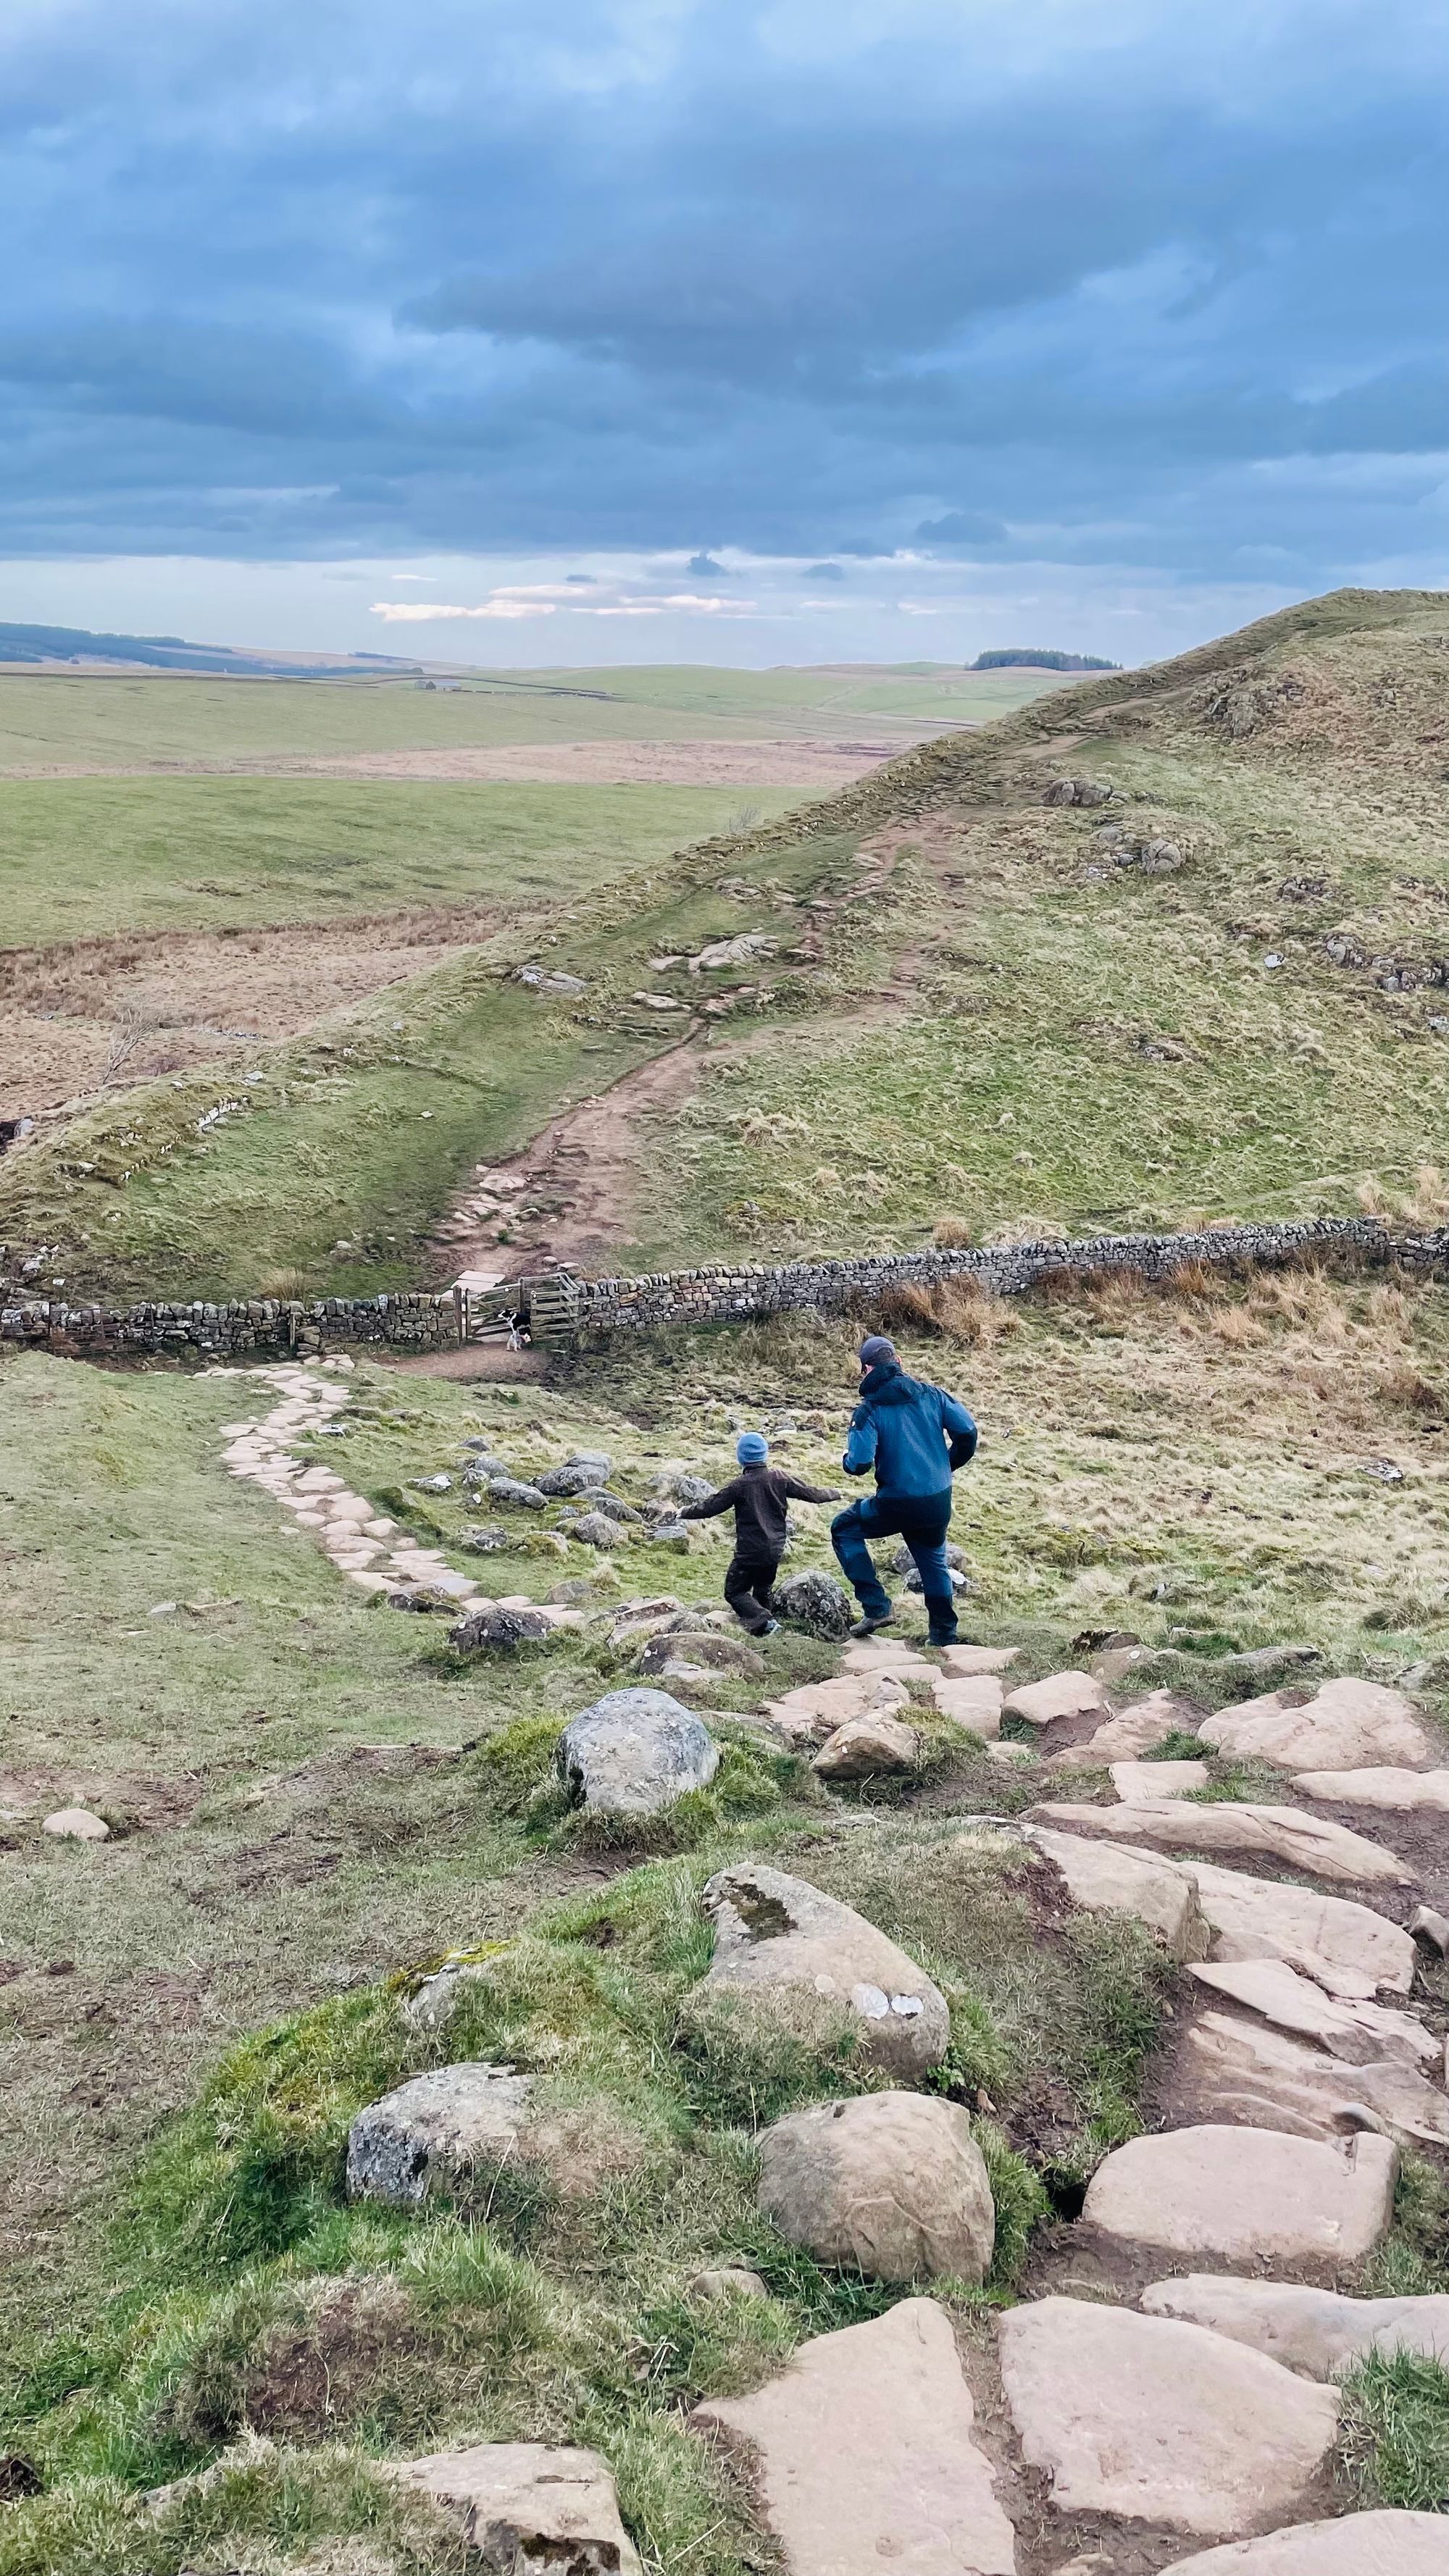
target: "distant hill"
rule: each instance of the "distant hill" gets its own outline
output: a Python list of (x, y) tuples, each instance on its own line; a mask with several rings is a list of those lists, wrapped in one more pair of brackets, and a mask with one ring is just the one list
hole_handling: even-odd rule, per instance
[(102, 664), (254, 677), (333, 678), (355, 667), (395, 673), (414, 673), (421, 667), (414, 662), (365, 653), (308, 658), (191, 643), (181, 637), (102, 633), (47, 625), (0, 622), (0, 665)]
[(1029, 648), (1001, 648), (980, 653), (969, 667), (975, 671), (1015, 668), (1029, 668), (1065, 672), (1098, 672), (1119, 670), (1122, 666), (1104, 658), (1070, 653), (1055, 649)]

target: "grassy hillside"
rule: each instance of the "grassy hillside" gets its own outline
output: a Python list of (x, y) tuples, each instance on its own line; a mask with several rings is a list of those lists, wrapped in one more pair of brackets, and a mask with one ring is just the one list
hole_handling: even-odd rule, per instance
[[(986, 2295), (934, 2282), (965, 2334), (1021, 2283), (1029, 2234), (1142, 2117), (1154, 2050), (1193, 1997), (1132, 1925), (1038, 1911), (1017, 1867), (962, 1856), (960, 1817), (1018, 1810), (1043, 1790), (937, 1722), (919, 1781), (843, 1803), (727, 1718), (721, 1779), (634, 1848), (602, 1849), (549, 1795), (548, 1753), (561, 1716), (629, 1675), (608, 1642), (608, 1604), (628, 1594), (715, 1592), (728, 1543), (709, 1525), (688, 1562), (632, 1537), (613, 1573), (578, 1544), (541, 1556), (535, 1523), (484, 1570), (500, 1594), (584, 1577), (590, 1627), (542, 1652), (459, 1671), (426, 1621), (367, 1609), (265, 1497), (222, 1472), (222, 1422), (269, 1401), (245, 1378), (108, 1373), (33, 1357), (0, 1368), (0, 1644), (8, 1675), (0, 2231), (10, 2296), (0, 2441), (45, 2487), (0, 2516), (4, 2576), (214, 2575), (453, 2576), (448, 2541), (398, 2510), (374, 2462), (462, 2438), (584, 2439), (604, 2449), (652, 2572), (737, 2576), (766, 2564), (743, 2493), (681, 2429), (698, 2396), (758, 2383), (804, 2337), (876, 2312), (892, 2294), (785, 2247), (754, 2208), (755, 2131), (782, 2109), (870, 2081), (837, 2038), (693, 2019), (685, 1997), (707, 1958), (696, 1893), (709, 1869), (748, 1850), (848, 1897), (934, 1969), (954, 2010), (945, 2090), (973, 2105), (1000, 2210), (999, 2260)], [(969, 1350), (908, 1337), (910, 1362), (964, 1385), (985, 1432), (956, 1513), (972, 1579), (971, 1633), (1019, 1646), (1021, 1677), (1077, 1659), (1081, 1632), (1130, 1627), (1154, 1653), (1145, 1671), (1209, 1701), (1235, 1693), (1214, 1657), (1290, 1635), (1319, 1643), (1333, 1668), (1389, 1678), (1449, 1647), (1449, 1572), (1436, 1496), (1449, 1342), (1439, 1293), (1289, 1278), (1160, 1299), (1124, 1287), (997, 1317)], [(767, 1422), (815, 1406), (788, 1449), (797, 1473), (830, 1482), (852, 1381), (848, 1334), (781, 1329), (702, 1338), (542, 1387), (465, 1389), (365, 1365), (351, 1378), (346, 1437), (309, 1447), (385, 1508), (398, 1496), (455, 1543), (464, 1507), (412, 1490), (481, 1432), (525, 1473), (577, 1441), (609, 1448), (620, 1488), (642, 1496), (663, 1461), (727, 1473), (736, 1412)], [(486, 2210), (349, 2208), (339, 2187), (341, 2144), (352, 2110), (427, 2057), (397, 2010), (423, 1963), (491, 1943), (492, 1970), (449, 2052), (532, 2067), (579, 2142), (571, 2193), (495, 2192)], [(1421, 2290), (1449, 2281), (1432, 2174), (1415, 2164), (1399, 2227), (1361, 2286)], [(782, 1633), (764, 1676), (723, 1675), (715, 1699), (747, 1717), (773, 1690), (831, 1668), (831, 1650)], [(686, 2286), (705, 2261), (758, 2263), (771, 2296), (707, 2311)], [(99, 1806), (115, 1829), (103, 1850), (47, 1842), (37, 1819), (62, 1798)], [(226, 2456), (222, 2478), (145, 2516), (140, 2492)], [(796, 1561), (825, 1562), (824, 1513), (804, 1510)], [(1362, 1466), (1388, 1455), (1404, 1473), (1387, 1487)]]
[[(1412, 1200), (1449, 1123), (1449, 997), (1439, 981), (1449, 890), (1449, 607), (1436, 595), (1340, 593), (1150, 671), (1087, 681), (988, 727), (905, 754), (814, 809), (620, 882), (607, 907), (568, 903), (525, 935), (588, 986), (581, 1000), (547, 1009), (499, 980), (527, 945), (514, 933), (327, 1029), (349, 1061), (298, 1045), (268, 1059), (247, 1115), (198, 1141), (196, 1085), (136, 1093), (0, 1173), (0, 1232), (59, 1246), (73, 1281), (134, 1286), (163, 1276), (200, 1294), (290, 1271), (316, 1284), (390, 1285), (425, 1258), (422, 1235), (470, 1164), (520, 1147), (559, 1105), (679, 1036), (632, 997), (682, 988), (649, 962), (735, 930), (767, 932), (780, 954), (720, 1027), (700, 1030), (678, 1104), (641, 1129), (643, 1187), (616, 1256), (639, 1263), (906, 1240), (944, 1222), (971, 1234), (1055, 1224), (1087, 1231), (1231, 1214), (1295, 1215)], [(1064, 775), (1111, 795), (1094, 806), (1042, 802)], [(362, 1237), (365, 1255), (332, 1262), (330, 1243)]]

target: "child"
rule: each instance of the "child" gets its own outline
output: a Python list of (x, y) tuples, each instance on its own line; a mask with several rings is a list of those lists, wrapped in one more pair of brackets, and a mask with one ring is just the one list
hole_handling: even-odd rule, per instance
[(738, 1438), (736, 1454), (742, 1473), (703, 1501), (680, 1511), (681, 1520), (710, 1518), (733, 1508), (735, 1516), (735, 1549), (723, 1583), (726, 1601), (749, 1633), (760, 1636), (775, 1634), (779, 1624), (773, 1615), (772, 1589), (787, 1540), (787, 1500), (822, 1502), (838, 1499), (836, 1492), (814, 1488), (768, 1464), (768, 1445), (761, 1433), (747, 1432)]

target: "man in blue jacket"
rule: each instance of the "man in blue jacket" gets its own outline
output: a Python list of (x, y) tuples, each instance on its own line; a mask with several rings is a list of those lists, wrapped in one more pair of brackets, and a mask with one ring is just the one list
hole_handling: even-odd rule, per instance
[(893, 1618), (892, 1604), (876, 1574), (866, 1539), (900, 1534), (921, 1575), (932, 1645), (952, 1643), (958, 1635), (952, 1587), (946, 1557), (946, 1536), (952, 1509), (951, 1472), (971, 1458), (978, 1442), (974, 1418), (954, 1396), (904, 1373), (891, 1340), (871, 1335), (860, 1345), (861, 1398), (852, 1419), (842, 1466), (847, 1474), (860, 1477), (875, 1468), (877, 1490), (835, 1517), (831, 1533), (835, 1553), (860, 1602), (863, 1616), (852, 1633), (863, 1638)]

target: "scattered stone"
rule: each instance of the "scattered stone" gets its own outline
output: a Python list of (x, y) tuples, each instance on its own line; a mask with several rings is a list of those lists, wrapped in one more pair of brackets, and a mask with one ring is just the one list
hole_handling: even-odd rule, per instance
[(764, 2519), (792, 2576), (844, 2576), (844, 2572), (895, 2566), (913, 2576), (1015, 2576), (1014, 2529), (996, 2495), (990, 2463), (973, 2438), (974, 2413), (948, 2316), (934, 2301), (909, 2298), (876, 2319), (812, 2340), (798, 2349), (780, 2377), (750, 2397), (706, 2402), (689, 2419), (694, 2428), (742, 2441), (754, 2458)]
[(642, 2565), (620, 2518), (613, 2475), (602, 2458), (591, 2450), (524, 2443), (487, 2443), (434, 2454), (386, 2469), (388, 2475), (425, 2496), (458, 2526), (483, 2576), (524, 2576), (527, 2570), (557, 2569), (560, 2576), (642, 2576)]
[(1238, 1851), (1268, 1858), (1345, 1884), (1411, 1884), (1415, 1873), (1394, 1854), (1340, 1826), (1293, 1808), (1228, 1801), (1206, 1805), (1162, 1799), (1102, 1808), (1086, 1805), (1046, 1804), (1039, 1811), (1043, 1819), (1073, 1831), (1153, 1844), (1184, 1851)]
[(1098, 807), (1109, 802), (1117, 791), (1113, 786), (1081, 778), (1062, 777), (1053, 782), (1043, 794), (1042, 803), (1048, 806)]
[(441, 1472), (412, 1480), (412, 1490), (427, 1494), (442, 1495), (452, 1490), (453, 1480), (451, 1476)]
[(487, 1480), (487, 1489), (490, 1499), (497, 1503), (532, 1510), (543, 1510), (547, 1508), (549, 1498), (537, 1485), (520, 1480), (508, 1475), (491, 1475)]
[(601, 1487), (607, 1482), (610, 1466), (607, 1458), (592, 1457), (572, 1460), (539, 1476), (537, 1480), (537, 1489), (550, 1498), (575, 1495)]
[(1248, 2345), (1293, 2370), (1320, 2381), (1332, 2379), (1365, 2354), (1407, 2351), (1443, 2364), (1449, 2363), (1449, 2294), (1359, 2299), (1318, 2288), (1222, 2275), (1191, 2275), (1157, 2282), (1143, 2292), (1140, 2304), (1145, 2313), (1182, 2319)]
[(1410, 2139), (1442, 2145), (1449, 2141), (1449, 2099), (1401, 2056), (1352, 2066), (1266, 2025), (1211, 2012), (1204, 2014), (1187, 2035), (1196, 2106), (1203, 2117), (1330, 2141), (1362, 2128), (1398, 2140)]
[(611, 1549), (624, 1544), (624, 1531), (619, 1522), (609, 1514), (601, 1510), (593, 1510), (580, 1516), (572, 1525), (570, 1534), (574, 1538), (597, 1549)]
[(1125, 1760), (1112, 1763), (1109, 1767), (1113, 1786), (1120, 1800), (1129, 1803), (1165, 1798), (1184, 1798), (1208, 1787), (1210, 1776), (1207, 1764), (1196, 1759), (1156, 1761)]
[[(907, 1547), (902, 1543), (896, 1550), (890, 1561), (892, 1572), (898, 1576), (908, 1578), (916, 1572), (915, 1561)], [(945, 1549), (945, 1558), (948, 1569), (954, 1572), (966, 1572), (967, 1560), (963, 1550), (957, 1545), (948, 1543)]]
[(719, 1765), (718, 1749), (699, 1718), (671, 1695), (657, 1689), (632, 1687), (606, 1694), (575, 1717), (560, 1735), (554, 1761), (572, 1802), (602, 1814), (645, 1817), (671, 1805), (688, 1792), (708, 1786)]
[(473, 1552), (490, 1553), (505, 1551), (511, 1545), (510, 1531), (500, 1526), (468, 1525), (461, 1534), (460, 1545)]
[(1096, 1677), (1081, 1671), (1068, 1670), (1016, 1688), (1004, 1700), (1004, 1711), (1042, 1728), (1058, 1720), (1110, 1709), (1105, 1687)]
[(775, 1599), (778, 1615), (826, 1642), (841, 1642), (847, 1637), (856, 1614), (851, 1598), (834, 1578), (824, 1572), (810, 1570), (790, 1575), (775, 1588)]
[(488, 2063), (463, 2063), (432, 2070), (411, 2080), (359, 2113), (348, 2134), (346, 2184), (350, 2197), (377, 2199), (408, 2208), (421, 2205), (432, 2193), (466, 2190), (484, 2171), (499, 2168), (515, 2155), (527, 2118), (533, 2079)]
[(1230, 2261), (1360, 2260), (1380, 2241), (1389, 2223), (1398, 2168), (1398, 2151), (1388, 2139), (1365, 2133), (1335, 2145), (1254, 2128), (1205, 2125), (1135, 2139), (1108, 2154), (1088, 2185), (1082, 2218), (1110, 2238), (1188, 2255), (1211, 2253)]
[(1410, 1935), (1370, 1907), (1279, 1882), (1263, 1880), (1196, 1861), (1188, 1865), (1213, 1936), (1210, 1956), (1218, 1960), (1284, 1959), (1333, 1993), (1370, 1999), (1380, 1987), (1408, 1995), (1417, 1965)]
[(937, 1986), (899, 1947), (856, 1911), (805, 1882), (753, 1861), (717, 1872), (703, 1890), (703, 1904), (716, 1926), (715, 1956), (704, 1986), (758, 1994), (775, 1989), (793, 1990), (849, 2010), (861, 2030), (866, 2056), (883, 2070), (909, 2082), (941, 2062), (950, 2039), (949, 2011)]
[(546, 1639), (550, 1633), (550, 1624), (538, 1609), (517, 1609), (495, 1602), (488, 1602), (466, 1614), (450, 1632), (449, 1642), (459, 1653), (514, 1652), (520, 1644)]
[(1018, 1658), (1020, 1648), (994, 1648), (972, 1644), (953, 1644), (940, 1649), (941, 1666), (947, 1675), (958, 1678), (966, 1678), (1003, 1672)]
[(946, 2273), (979, 2286), (989, 2269), (994, 2248), (995, 2210), (986, 2168), (964, 2109), (914, 2092), (892, 2091), (817, 2106), (777, 2121), (762, 2137), (759, 2207), (786, 2238), (824, 2263), (895, 2284)]
[(1278, 1674), (1307, 1668), (1322, 1661), (1321, 1649), (1309, 1643), (1282, 1643), (1251, 1650), (1235, 1652), (1221, 1657), (1217, 1668), (1225, 1674), (1247, 1681), (1266, 1682)]
[[(742, 1639), (691, 1630), (684, 1632), (686, 1657), (697, 1665), (756, 1679), (767, 1671), (764, 1657)], [(659, 1673), (681, 1650), (681, 1631), (671, 1625), (646, 1643), (639, 1657), (639, 1670), (646, 1673)]]
[(812, 1768), (822, 1780), (854, 1780), (884, 1774), (899, 1774), (913, 1772), (920, 1758), (920, 1741), (914, 1729), (889, 1715), (880, 1713), (848, 1720), (830, 1735), (815, 1757)]
[(758, 2272), (747, 2267), (731, 2265), (707, 2268), (694, 2275), (687, 2285), (688, 2294), (709, 2299), (720, 2299), (732, 2296), (770, 2297), (768, 2286)]
[(1449, 1768), (1417, 1772), (1392, 1768), (1375, 1767), (1359, 1769), (1311, 1771), (1294, 1776), (1293, 1789), (1315, 1800), (1391, 1810), (1429, 1809), (1449, 1813)]
[(1240, 2534), (1299, 2507), (1336, 2440), (1339, 2412), (1337, 2392), (1304, 2381), (1264, 2356), (1201, 2327), (1054, 2296), (1017, 2306), (997, 2320), (1005, 2396), (1027, 2463), (1051, 2476), (1051, 2503), (1061, 2512), (1100, 2513), (1208, 2536)]
[(43, 1820), (42, 1831), (55, 1838), (97, 1843), (111, 1839), (111, 1830), (105, 1819), (91, 1811), (78, 1806), (55, 1811)]
[(1060, 1869), (1074, 1902), (1087, 1910), (1126, 1913), (1143, 1922), (1161, 1936), (1175, 1961), (1199, 1961), (1208, 1955), (1210, 1936), (1191, 1873), (1139, 1852), (1103, 1842), (1090, 1842), (1039, 1827), (1028, 1827), (1025, 1839)]
[(1429, 1764), (1435, 1751), (1410, 1701), (1399, 1690), (1348, 1677), (1323, 1682), (1314, 1698), (1302, 1706), (1286, 1707), (1280, 1694), (1272, 1693), (1200, 1721), (1199, 1733), (1219, 1751), (1236, 1759), (1255, 1759), (1290, 1772), (1349, 1769), (1376, 1763)]
[(593, 1578), (573, 1577), (567, 1578), (552, 1586), (546, 1597), (549, 1606), (572, 1606), (595, 1598), (596, 1586)]
[(1335, 1999), (1284, 1961), (1261, 1959), (1247, 1962), (1194, 1965), (1192, 1973), (1202, 1984), (1255, 2012), (1279, 2028), (1318, 2040), (1331, 2054), (1352, 2065), (1367, 2064), (1395, 2054), (1414, 2062), (1438, 2061), (1442, 2046), (1413, 2016), (1367, 2002)]
[(1171, 2576), (1449, 2576), (1449, 2525), (1441, 2514), (1388, 2510), (1351, 2513), (1341, 2519), (1300, 2524), (1254, 2540), (1214, 2549), (1177, 2562)]

